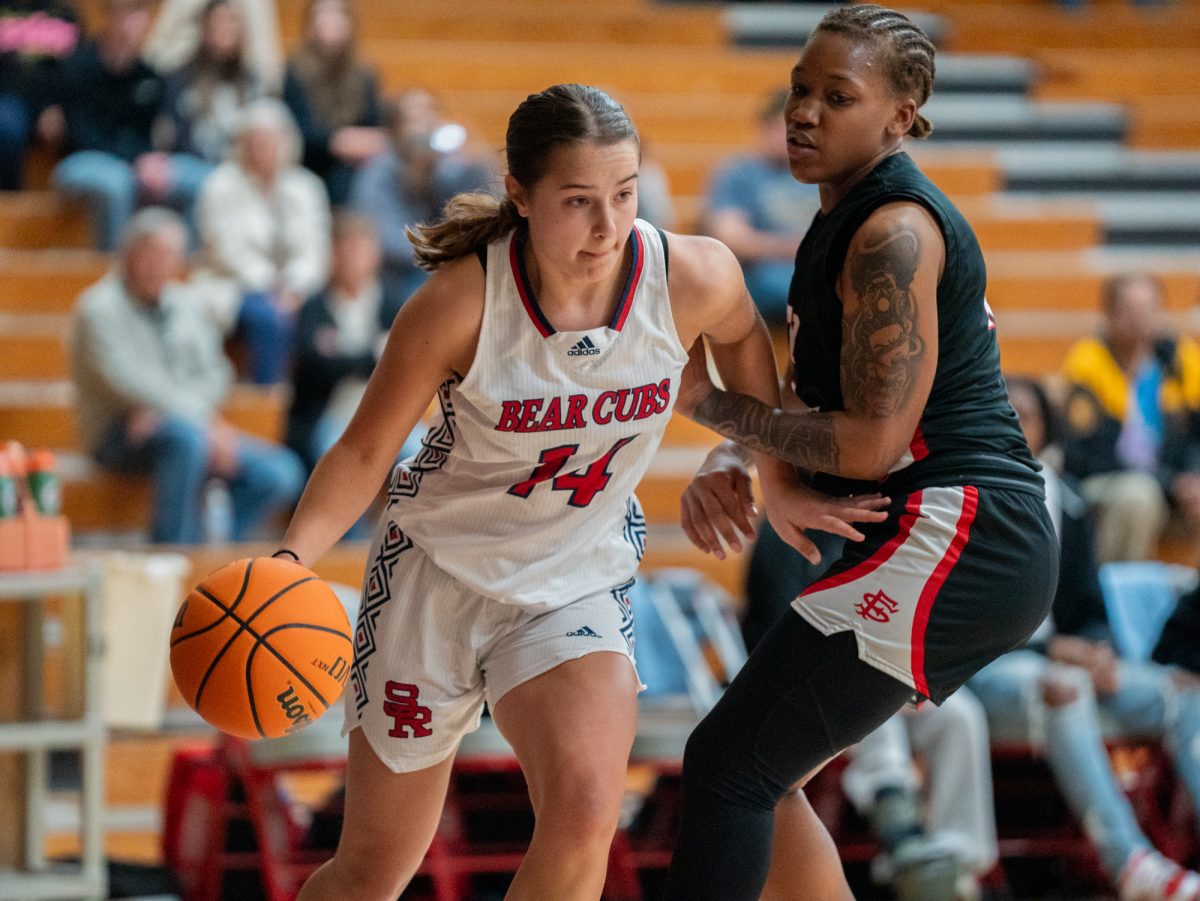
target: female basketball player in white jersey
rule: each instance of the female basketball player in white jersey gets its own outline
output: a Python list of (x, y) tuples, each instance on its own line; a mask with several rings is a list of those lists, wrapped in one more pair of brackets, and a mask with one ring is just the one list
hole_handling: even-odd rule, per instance
[[(402, 309), (357, 413), (343, 436), (317, 466), (285, 538), (286, 552), (311, 566), (353, 523), (383, 483), (397, 451), (435, 395), (444, 414), (416, 457), (394, 468), (366, 577), (345, 709), (350, 741), (344, 830), (335, 857), (308, 880), (300, 899), (393, 900), (419, 865), (437, 826), (455, 750), (462, 736), (477, 726), (484, 700), (524, 769), (536, 815), (534, 838), (507, 897), (532, 901), (599, 898), (634, 734), (637, 690), (627, 593), (641, 554), (646, 530), (633, 491), (654, 453), (671, 412), (690, 344), (705, 334), (724, 382), (773, 406), (779, 403), (771, 347), (731, 253), (712, 239), (665, 235), (636, 218), (639, 145), (635, 130), (618, 103), (594, 88), (562, 84), (530, 97), (510, 117), (505, 201), (472, 194), (451, 202), (446, 223), (415, 230), (418, 260), (436, 272)], [(800, 521), (859, 539), (850, 522), (879, 519), (870, 502), (842, 504), (813, 496)], [(768, 484), (777, 464), (764, 457), (759, 469)]]

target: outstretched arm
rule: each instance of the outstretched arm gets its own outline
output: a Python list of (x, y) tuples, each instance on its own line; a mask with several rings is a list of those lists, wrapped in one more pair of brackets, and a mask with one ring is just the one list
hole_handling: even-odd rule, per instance
[(909, 203), (886, 206), (872, 214), (853, 238), (837, 287), (844, 306), (840, 377), (845, 410), (831, 413), (789, 413), (745, 394), (717, 389), (703, 377), (704, 361), (695, 351), (684, 383), (691, 389), (681, 396), (678, 409), (708, 427), (756, 451), (776, 456), (802, 468), (858, 479), (879, 479), (886, 475), (912, 441), (932, 384), (937, 362), (937, 285), (944, 259), (944, 242), (936, 225), (925, 209)]

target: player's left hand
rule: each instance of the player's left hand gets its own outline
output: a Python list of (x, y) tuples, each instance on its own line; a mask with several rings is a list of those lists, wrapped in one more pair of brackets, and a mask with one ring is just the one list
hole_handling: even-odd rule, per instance
[(689, 353), (689, 360), (683, 371), (674, 410), (684, 416), (692, 418), (696, 408), (715, 388), (708, 371), (708, 361), (703, 338), (698, 336)]
[(883, 522), (887, 517), (885, 509), (891, 501), (877, 494), (840, 498), (826, 495), (798, 482), (778, 486), (763, 498), (768, 519), (778, 535), (815, 566), (822, 558), (816, 546), (803, 532), (807, 529), (814, 529), (842, 536), (852, 541), (862, 541), (866, 536), (851, 524), (857, 522)]

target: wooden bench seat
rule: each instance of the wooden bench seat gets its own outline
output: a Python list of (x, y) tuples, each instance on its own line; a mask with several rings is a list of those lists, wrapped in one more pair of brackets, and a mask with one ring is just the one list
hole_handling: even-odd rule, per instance
[[(642, 3), (613, 4), (551, 3), (530, 3), (523, 0), (491, 0), (484, 6), (465, 0), (407, 0), (403, 3), (375, 3), (358, 5), (361, 35), (386, 35), (415, 39), (464, 40), (560, 43), (584, 40), (606, 43), (637, 44), (671, 43), (716, 46), (725, 40), (719, 9), (668, 5), (655, 7)], [(287, 3), (281, 11), (281, 31), (286, 43), (297, 43), (303, 27), (303, 9)]]
[(91, 251), (65, 249), (25, 250), (0, 249), (0, 313), (69, 313), (80, 293), (103, 276), (110, 266), (110, 260), (106, 255)]
[(85, 209), (81, 204), (68, 201), (53, 192), (38, 191), (0, 192), (0, 248), (20, 249), (75, 248), (84, 249), (92, 247), (91, 226)]

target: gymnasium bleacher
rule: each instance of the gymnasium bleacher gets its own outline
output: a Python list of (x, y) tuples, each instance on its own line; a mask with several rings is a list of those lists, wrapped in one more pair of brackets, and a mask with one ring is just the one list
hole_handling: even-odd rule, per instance
[[(1070, 343), (1096, 328), (1100, 285), (1106, 274), (1144, 268), (1163, 278), (1170, 315), (1181, 329), (1195, 333), (1194, 313), (1200, 298), (1200, 4), (1197, 0), (1139, 9), (1119, 0), (1094, 0), (1082, 10), (1066, 10), (1046, 0), (927, 0), (911, 5), (939, 39), (939, 81), (927, 112), (935, 127), (934, 139), (912, 151), (932, 178), (958, 202), (980, 237), (989, 268), (988, 298), (997, 317), (1004, 367), (1043, 378), (1056, 372)], [(362, 45), (388, 92), (425, 85), (488, 146), (501, 147), (507, 114), (527, 93), (561, 80), (598, 84), (623, 102), (670, 180), (682, 232), (694, 228), (706, 179), (718, 161), (752, 143), (755, 112), (765, 91), (784, 82), (796, 49), (822, 9), (802, 4), (732, 4), (637, 0), (357, 0)], [(64, 509), (80, 549), (141, 549), (149, 502), (148, 487), (135, 479), (103, 474), (80, 453), (63, 337), (78, 293), (104, 273), (109, 261), (92, 249), (84, 211), (48, 190), (49, 155), (42, 149), (29, 163), (29, 190), (0, 196), (0, 438), (55, 450), (62, 464)], [(105, 846), (111, 856), (152, 864), (161, 862), (159, 809), (174, 748), (196, 737), (181, 698), (171, 693), (164, 732), (113, 735), (108, 747)], [(678, 527), (678, 496), (716, 436), (678, 417), (639, 492), (651, 530), (644, 567), (696, 567), (735, 596), (741, 591), (742, 560), (717, 561), (692, 549)], [(280, 438), (287, 401), (283, 390), (239, 386), (224, 411), (234, 424), (263, 437)], [(347, 542), (315, 568), (328, 580), (359, 583), (366, 547)], [(271, 550), (261, 546), (175, 548), (190, 559), (196, 577), (230, 559)], [(285, 48), (298, 40), (302, 0), (278, 0)], [(48, 839), (47, 854), (77, 853), (69, 811)], [(1161, 549), (1164, 559), (1193, 564), (1197, 549), (1191, 540), (1171, 539)]]

